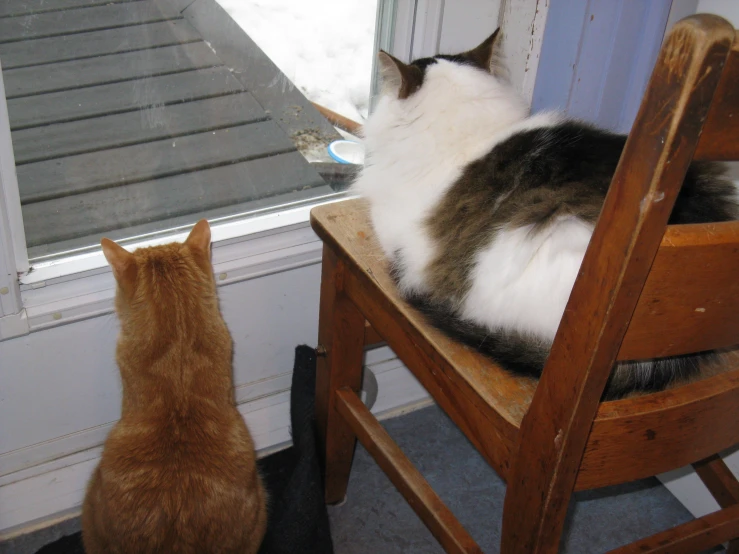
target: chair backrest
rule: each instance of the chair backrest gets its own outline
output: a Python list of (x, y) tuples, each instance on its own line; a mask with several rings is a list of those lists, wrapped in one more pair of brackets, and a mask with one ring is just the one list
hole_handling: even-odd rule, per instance
[[(683, 354), (739, 344), (739, 278), (739, 222), (667, 227), (667, 222), (693, 156), (702, 159), (739, 159), (739, 46), (733, 26), (717, 16), (697, 15), (679, 22), (664, 43), (612, 183), (533, 400), (521, 427), (517, 457), (527, 463), (515, 463), (508, 484), (526, 488), (526, 493), (506, 502), (506, 510), (525, 510), (529, 518), (554, 509), (558, 517), (548, 518), (535, 535), (518, 539), (543, 544), (558, 537), (572, 488), (586, 488), (627, 480), (698, 460), (739, 441), (739, 425), (734, 421), (717, 421), (710, 402), (739, 404), (739, 372), (646, 397), (599, 404), (614, 361)], [(682, 439), (677, 457), (665, 449), (675, 445), (676, 432)], [(633, 457), (625, 462), (635, 469), (618, 472), (625, 460), (623, 451)], [(709, 427), (721, 428), (722, 432), (711, 433)]]
[[(644, 359), (691, 353), (739, 345), (739, 222), (728, 223), (668, 226), (665, 232), (618, 354), (620, 360)], [(739, 40), (735, 37), (707, 114), (693, 159), (710, 160), (739, 160)], [(679, 188), (681, 181), (664, 182), (664, 187)]]
[(739, 222), (669, 226), (655, 258), (618, 354), (618, 360), (636, 360), (686, 354), (739, 345)]

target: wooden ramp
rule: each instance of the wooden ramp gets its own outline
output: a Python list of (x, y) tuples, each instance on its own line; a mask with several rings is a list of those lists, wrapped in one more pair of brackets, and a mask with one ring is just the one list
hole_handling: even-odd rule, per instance
[(308, 145), (319, 148), (340, 136), (214, 0), (1, 0), (0, 5), (0, 50), (27, 242), (30, 258), (97, 245), (101, 236), (121, 239), (189, 224), (201, 217), (217, 218), (333, 192), (295, 146)]

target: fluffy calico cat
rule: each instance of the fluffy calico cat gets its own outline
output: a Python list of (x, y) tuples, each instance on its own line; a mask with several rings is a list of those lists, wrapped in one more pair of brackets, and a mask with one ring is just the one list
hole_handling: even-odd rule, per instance
[(232, 341), (219, 309), (210, 257), (210, 228), (204, 219), (193, 228), (186, 242), (146, 248), (130, 253), (108, 239), (102, 239), (102, 248), (117, 281), (116, 307), (121, 326), (116, 355), (123, 383), (122, 417), (107, 437), (101, 460), (89, 484), (82, 511), (83, 541), (87, 554), (212, 553), (257, 553), (266, 529), (266, 494), (256, 468), (254, 445), (246, 425), (234, 404), (232, 377)]
[[(506, 369), (533, 377), (540, 376), (626, 138), (549, 112), (529, 115), (527, 106), (505, 79), (498, 61), (498, 30), (477, 48), (458, 55), (419, 59), (407, 65), (381, 51), (379, 59), (384, 89), (375, 111), (364, 125), (366, 164), (352, 188), (369, 201), (371, 221), (402, 295), (444, 331), (497, 360)], [(718, 222), (738, 217), (734, 185), (723, 178), (721, 166), (695, 162), (690, 168), (669, 223)], [(636, 390), (655, 390), (699, 373), (702, 361), (713, 361), (711, 354), (618, 364), (613, 373), (604, 397), (615, 398)]]

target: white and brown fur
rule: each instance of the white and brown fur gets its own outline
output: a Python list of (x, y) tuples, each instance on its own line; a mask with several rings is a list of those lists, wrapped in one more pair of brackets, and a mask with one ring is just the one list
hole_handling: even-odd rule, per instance
[[(369, 201), (372, 222), (382, 248), (391, 261), (395, 280), (404, 297), (424, 312), (435, 325), (490, 356), (511, 371), (538, 377), (541, 373), (626, 138), (549, 112), (530, 115), (526, 104), (506, 80), (498, 58), (498, 31), (473, 50), (458, 55), (424, 58), (407, 65), (381, 51), (379, 58), (384, 88), (376, 109), (365, 125), (366, 165), (352, 188)], [(724, 179), (720, 165), (692, 164), (670, 220), (671, 224), (737, 219), (734, 184)], [(714, 353), (620, 364), (613, 374), (604, 397), (613, 399), (635, 391), (661, 389), (699, 373), (701, 361), (716, 362)]]

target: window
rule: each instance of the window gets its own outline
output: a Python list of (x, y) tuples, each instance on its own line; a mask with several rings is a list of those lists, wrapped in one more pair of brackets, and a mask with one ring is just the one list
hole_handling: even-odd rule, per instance
[(31, 267), (40, 267), (62, 257), (96, 251), (102, 236), (133, 243), (170, 234), (203, 217), (219, 222), (282, 210), (335, 196), (343, 191), (350, 175), (328, 155), (327, 144), (348, 136), (330, 123), (310, 101), (358, 122), (367, 116), (374, 58), (377, 0), (195, 0), (66, 0), (52, 3), (33, 0), (6, 0), (0, 8), (0, 53), (27, 252)]
[[(191, 224), (204, 216), (213, 223), (214, 264), (222, 285), (319, 262), (322, 246), (308, 225), (312, 205), (341, 198), (356, 166), (340, 164), (326, 156), (326, 143), (347, 136), (335, 118), (361, 119), (370, 110), (375, 89), (374, 54), (380, 47), (403, 60), (436, 54), (441, 44), (451, 50), (468, 44), (458, 29), (474, 29), (477, 41), (497, 22), (498, 1), (478, 0), (450, 3), (439, 0), (201, 0), (6, 0), (0, 3), (0, 291), (0, 340), (110, 312), (115, 285), (99, 248), (99, 237), (108, 236), (131, 248), (185, 238)], [(322, 39), (322, 48), (301, 42)], [(349, 75), (337, 86), (337, 75)]]

